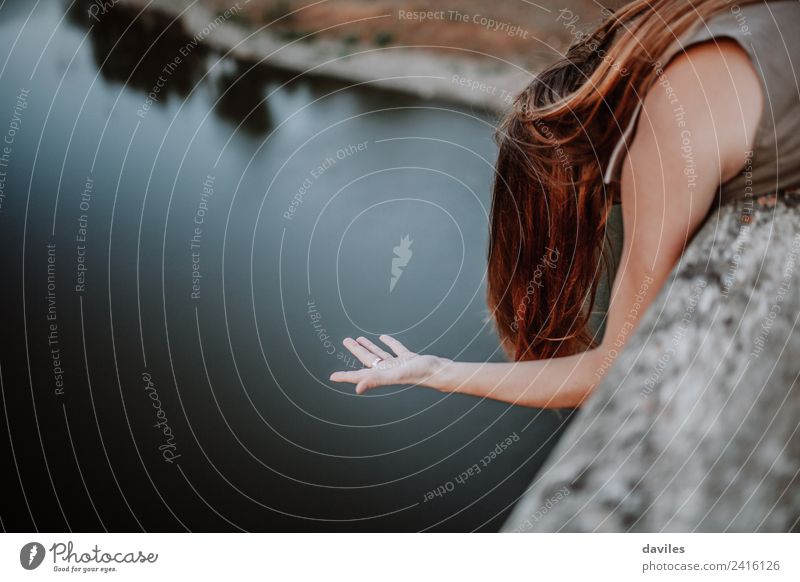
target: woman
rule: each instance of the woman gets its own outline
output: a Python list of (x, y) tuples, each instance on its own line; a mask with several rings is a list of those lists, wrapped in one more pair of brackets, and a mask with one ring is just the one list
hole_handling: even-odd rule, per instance
[[(793, 0), (732, 3), (728, 0), (636, 0), (608, 17), (595, 32), (571, 48), (564, 59), (539, 76), (520, 95), (498, 131), (499, 153), (494, 184), (489, 254), (488, 301), (504, 346), (514, 363), (464, 363), (412, 352), (392, 337), (380, 336), (393, 355), (365, 338), (345, 339), (343, 344), (366, 366), (363, 370), (333, 373), (332, 381), (355, 383), (357, 393), (389, 384), (413, 384), (541, 408), (577, 407), (592, 393), (670, 274), (693, 235), (715, 205), (739, 198), (775, 192), (800, 183), (800, 103), (793, 62), (800, 65), (800, 3)], [(600, 276), (605, 269), (605, 233), (611, 205), (621, 202), (625, 239), (601, 341), (591, 333), (588, 325)]]

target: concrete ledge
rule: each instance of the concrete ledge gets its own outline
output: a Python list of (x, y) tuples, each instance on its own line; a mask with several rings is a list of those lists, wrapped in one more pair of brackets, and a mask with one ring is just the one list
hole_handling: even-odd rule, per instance
[(689, 246), (684, 257), (599, 388), (576, 417), (546, 465), (517, 506), (503, 529), (507, 531), (644, 531), (800, 531), (800, 215), (800, 191), (730, 203), (716, 210)]

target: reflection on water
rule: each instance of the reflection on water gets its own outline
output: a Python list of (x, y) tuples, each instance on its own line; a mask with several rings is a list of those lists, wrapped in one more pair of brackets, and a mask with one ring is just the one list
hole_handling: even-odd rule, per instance
[[(4, 392), (19, 472), (2, 507), (7, 529), (90, 530), (344, 530), (495, 529), (549, 452), (566, 417), (420, 389), (386, 388), (361, 398), (326, 380), (332, 371), (351, 365), (337, 341), (348, 334), (392, 332), (418, 350), (469, 360), (502, 359), (484, 305), (486, 228), (493, 152), (491, 117), (439, 103), (277, 70), (266, 63), (237, 62), (198, 46), (165, 73), (188, 40), (177, 22), (153, 12), (138, 15), (118, 4), (96, 23), (85, 17), (86, 2), (76, 3), (64, 21), (58, 3), (33, 3), (7, 1), (0, 11), (0, 47), (9, 60), (0, 74), (0, 131), (6, 132), (20, 88), (30, 91), (9, 155), (1, 222), (4, 332), (0, 354)], [(428, 496), (489, 455), (492, 462), (444, 495)], [(394, 248), (413, 240), (401, 277), (391, 286)], [(491, 457), (498, 443), (510, 437), (513, 444)], [(24, 492), (37, 500), (29, 512)]]
[(269, 110), (264, 97), (270, 78), (268, 70), (257, 64), (235, 62), (228, 70), (222, 72), (218, 79), (217, 88), (220, 94), (215, 106), (216, 113), (235, 124), (243, 130), (257, 135), (267, 133), (273, 127)]
[(99, 15), (99, 24), (88, 16), (88, 6), (95, 3), (86, 0), (76, 3), (69, 12), (70, 20), (77, 26), (89, 30), (91, 51), (95, 65), (107, 79), (123, 83), (129, 88), (140, 89), (149, 92), (155, 85), (159, 77), (166, 74), (163, 69), (175, 58), (180, 58), (181, 64), (168, 73), (169, 81), (164, 87), (165, 93), (186, 97), (204, 74), (204, 61), (209, 51), (201, 43), (188, 52), (185, 48), (189, 39), (180, 21), (159, 11), (147, 11), (137, 17), (139, 10), (124, 4), (118, 4), (105, 14)]

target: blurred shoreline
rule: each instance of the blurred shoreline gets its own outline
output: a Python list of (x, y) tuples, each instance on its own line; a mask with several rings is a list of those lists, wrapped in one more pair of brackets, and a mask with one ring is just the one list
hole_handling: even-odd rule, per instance
[[(436, 99), (497, 113), (505, 111), (511, 104), (515, 95), (569, 43), (559, 19), (564, 15), (545, 8), (550, 29), (544, 42), (534, 37), (533, 28), (482, 15), (475, 11), (445, 10), (440, 3), (437, 9), (404, 10), (395, 8), (398, 4), (374, 3), (367, 5), (351, 0), (337, 5), (338, 13), (311, 14), (312, 24), (300, 21), (298, 15), (317, 8), (317, 4), (295, 8), (287, 2), (273, 1), (259, 4), (260, 13), (255, 12), (256, 3), (243, 0), (233, 4), (219, 0), (116, 0), (131, 9), (161, 12), (163, 16), (178, 19), (188, 38), (240, 61), (265, 64), (301, 75), (320, 76), (412, 94), (424, 99)], [(414, 38), (412, 43), (403, 44), (395, 31), (398, 26), (417, 27), (409, 33), (417, 34), (422, 26), (443, 38), (439, 44), (430, 44), (428, 37)], [(98, 23), (114, 5), (94, 3), (89, 5), (90, 14)], [(468, 34), (462, 45), (460, 39), (448, 39), (445, 34)], [(347, 16), (345, 6), (361, 7), (361, 12)], [(332, 18), (350, 18), (343, 23), (325, 26)], [(531, 48), (542, 43), (550, 48), (545, 52)], [(370, 33), (370, 43), (360, 39)], [(376, 28), (374, 21), (381, 21), (380, 28)], [(374, 25), (371, 30), (363, 22)]]

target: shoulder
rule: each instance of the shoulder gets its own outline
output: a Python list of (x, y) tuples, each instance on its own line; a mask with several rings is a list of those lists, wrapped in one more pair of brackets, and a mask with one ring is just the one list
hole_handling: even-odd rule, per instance
[(622, 208), (626, 242), (632, 259), (644, 266), (655, 265), (663, 272), (671, 268), (698, 227), (703, 222), (715, 200), (719, 185), (740, 172), (752, 148), (761, 110), (761, 94), (760, 83), (746, 52), (733, 41), (718, 41), (695, 45), (671, 60), (645, 97), (634, 138), (622, 168), (621, 187)]
[(652, 133), (653, 138), (663, 143), (666, 149), (663, 153), (669, 156), (669, 139), (679, 139), (685, 149), (687, 138), (698, 156), (712, 155), (718, 158), (719, 182), (724, 182), (739, 172), (745, 163), (748, 152), (753, 150), (755, 136), (763, 108), (762, 84), (748, 53), (737, 41), (724, 37), (695, 44), (671, 59), (645, 97), (637, 135)]

